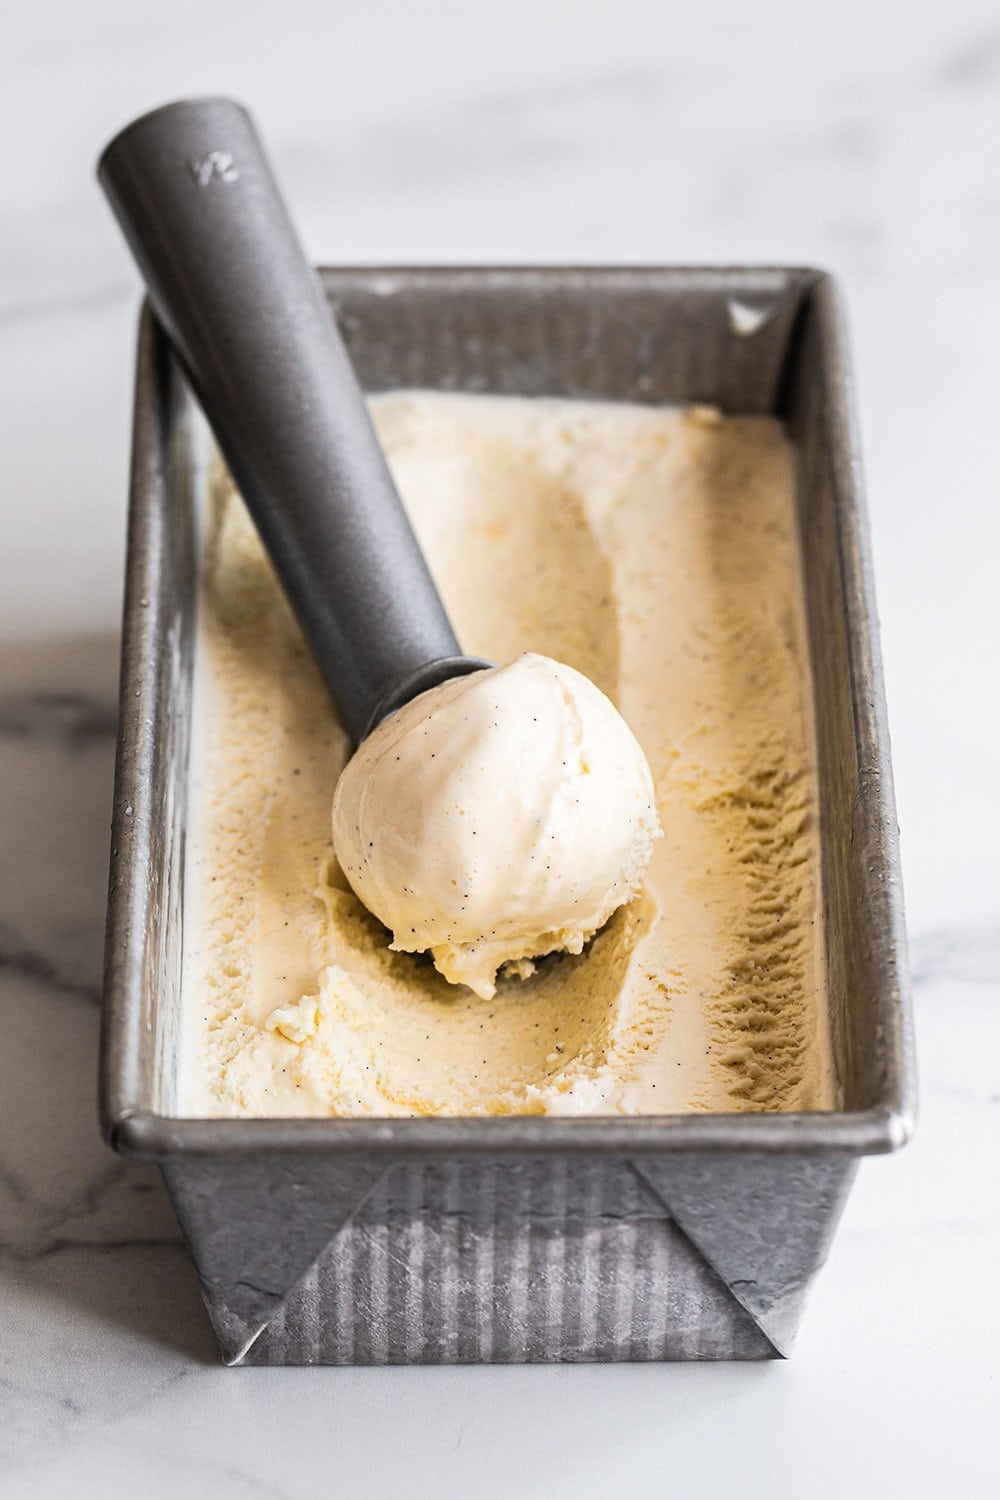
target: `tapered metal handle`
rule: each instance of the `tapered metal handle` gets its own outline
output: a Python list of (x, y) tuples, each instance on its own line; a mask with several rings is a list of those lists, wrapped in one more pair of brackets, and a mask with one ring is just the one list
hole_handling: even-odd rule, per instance
[(146, 281), (154, 310), (174, 344), (314, 650), (346, 727), (357, 742), (383, 711), (437, 681), (480, 664), (461, 657), (459, 647), (388, 471), (352, 367), (316, 275), (307, 263), (249, 113), (236, 102), (208, 97), (167, 105), (134, 121), (107, 145), (97, 173)]

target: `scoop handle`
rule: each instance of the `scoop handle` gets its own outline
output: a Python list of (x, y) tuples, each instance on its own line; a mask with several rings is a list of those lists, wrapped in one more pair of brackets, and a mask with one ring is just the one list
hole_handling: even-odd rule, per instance
[(353, 369), (317, 277), (302, 250), (251, 117), (239, 103), (218, 97), (171, 103), (137, 119), (112, 140), (99, 160), (98, 177), (145, 279), (152, 305), (177, 351), (311, 644), (345, 725), (357, 743), (388, 705), (476, 664), (463, 657), (384, 460)]

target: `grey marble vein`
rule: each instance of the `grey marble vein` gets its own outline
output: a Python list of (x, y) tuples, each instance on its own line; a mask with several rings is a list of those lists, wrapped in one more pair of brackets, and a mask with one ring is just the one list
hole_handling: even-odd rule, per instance
[(937, 71), (937, 78), (950, 87), (958, 90), (975, 89), (992, 86), (1000, 82), (1000, 27), (983, 27), (943, 60)]
[(87, 286), (77, 291), (56, 295), (47, 290), (15, 301), (0, 300), (0, 328), (35, 320), (59, 320), (72, 313), (101, 314), (109, 307), (126, 303), (138, 305), (141, 290), (137, 281), (123, 279), (103, 286)]
[(88, 749), (96, 742), (113, 739), (117, 725), (117, 708), (114, 704), (96, 699), (89, 695), (69, 690), (57, 691), (20, 690), (0, 694), (0, 736), (52, 738), (69, 751)]
[(46, 988), (52, 993), (81, 1000), (93, 1005), (99, 1004), (101, 996), (99, 987), (63, 971), (58, 963), (48, 954), (28, 944), (6, 923), (0, 922), (0, 975), (13, 975)]
[(1000, 995), (1000, 917), (993, 923), (978, 924), (972, 927), (956, 926), (915, 936), (911, 940), (911, 970), (914, 986), (921, 986), (932, 980), (949, 979), (996, 988)]

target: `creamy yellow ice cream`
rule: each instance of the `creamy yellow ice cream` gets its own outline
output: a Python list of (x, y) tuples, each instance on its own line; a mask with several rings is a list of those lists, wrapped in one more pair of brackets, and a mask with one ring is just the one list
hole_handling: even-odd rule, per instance
[(485, 1000), (494, 996), (499, 968), (527, 979), (536, 969), (531, 959), (554, 952), (577, 953), (618, 907), (637, 896), (659, 832), (651, 774), (641, 748), (610, 700), (577, 670), (543, 656), (526, 652), (509, 665), (454, 678), (420, 695), (384, 722), (362, 744), (340, 776), (332, 809), (335, 856), (352, 889), (393, 934), (392, 949), (412, 953), (428, 950), (437, 969), (452, 983), (467, 985)]
[(793, 451), (777, 421), (764, 417), (722, 418), (713, 409), (660, 409), (619, 404), (399, 393), (373, 400), (375, 425), (464, 650), (509, 665), (526, 653), (567, 663), (607, 693), (634, 733), (650, 766), (662, 830), (640, 895), (619, 908), (581, 952), (546, 957), (528, 979), (501, 973), (494, 997), (446, 982), (427, 957), (393, 950), (391, 935), (360, 901), (333, 855), (329, 801), (351, 749), (238, 497), (220, 474), (207, 518), (198, 633), (187, 865), (180, 1113), (209, 1115), (607, 1113), (829, 1108), (832, 1095), (819, 915), (817, 808), (811, 702), (793, 502)]

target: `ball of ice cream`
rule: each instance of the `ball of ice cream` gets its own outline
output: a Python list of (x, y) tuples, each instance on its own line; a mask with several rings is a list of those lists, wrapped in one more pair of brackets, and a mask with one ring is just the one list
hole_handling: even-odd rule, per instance
[(393, 932), (392, 949), (430, 953), (437, 968), (450, 982), (465, 984), (486, 999), (493, 995), (500, 966), (521, 960), (518, 973), (531, 973), (530, 959), (555, 951), (578, 953), (615, 910), (637, 894), (659, 830), (652, 779), (643, 751), (614, 705), (588, 678), (571, 668), (538, 654), (525, 654), (510, 665), (456, 677), (418, 696), (386, 720), (363, 742), (338, 781), (332, 808), (335, 855), (358, 898)]

